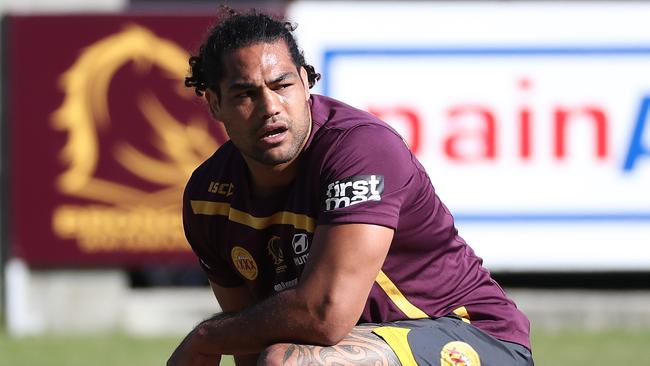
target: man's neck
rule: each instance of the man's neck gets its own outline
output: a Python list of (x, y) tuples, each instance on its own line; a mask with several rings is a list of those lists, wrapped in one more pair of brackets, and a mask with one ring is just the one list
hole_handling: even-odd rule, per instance
[(289, 162), (272, 166), (265, 165), (249, 158), (245, 158), (251, 178), (252, 188), (252, 192), (255, 197), (268, 197), (281, 191), (291, 184), (297, 175), (300, 156), (300, 153), (296, 158)]

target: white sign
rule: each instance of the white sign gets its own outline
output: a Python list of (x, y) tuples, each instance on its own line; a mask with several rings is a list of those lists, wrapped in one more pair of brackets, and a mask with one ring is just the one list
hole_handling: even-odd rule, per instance
[(650, 270), (650, 28), (643, 26), (650, 17), (650, 4), (626, 3), (460, 3), (305, 3), (293, 4), (288, 15), (299, 24), (299, 41), (309, 61), (324, 75), (318, 91), (377, 114), (400, 131), (425, 166), (440, 196), (456, 217), (461, 234), (493, 270)]

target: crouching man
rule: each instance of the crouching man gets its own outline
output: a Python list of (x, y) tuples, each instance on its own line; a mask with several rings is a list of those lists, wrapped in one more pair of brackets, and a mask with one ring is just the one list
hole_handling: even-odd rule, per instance
[[(191, 73), (185, 83), (205, 99), (215, 119), (225, 127), (230, 139), (194, 172), (185, 190), (183, 211), (186, 236), (207, 275), (224, 312), (206, 320), (189, 333), (169, 359), (168, 366), (217, 365), (222, 354), (234, 354), (238, 365), (458, 365), (489, 366), (532, 365), (528, 321), (482, 266), (482, 261), (457, 233), (452, 215), (437, 195), (425, 170), (392, 127), (374, 116), (333, 99), (309, 93), (320, 76), (305, 60), (292, 35), (292, 24), (257, 12), (241, 14), (230, 12), (209, 32), (197, 56), (190, 57)], [(387, 89), (398, 75), (376, 75), (385, 79)], [(216, 184), (228, 189), (214, 189)]]

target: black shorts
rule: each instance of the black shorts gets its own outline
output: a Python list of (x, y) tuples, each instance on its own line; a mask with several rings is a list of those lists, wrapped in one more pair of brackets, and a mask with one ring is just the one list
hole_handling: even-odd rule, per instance
[(534, 366), (531, 352), (525, 347), (518, 344), (499, 340), (475, 327), (463, 321), (457, 317), (449, 316), (436, 319), (423, 319), (399, 321), (390, 323), (371, 324), (377, 326), (373, 332), (384, 340), (395, 352), (403, 366), (419, 365), (454, 366)]

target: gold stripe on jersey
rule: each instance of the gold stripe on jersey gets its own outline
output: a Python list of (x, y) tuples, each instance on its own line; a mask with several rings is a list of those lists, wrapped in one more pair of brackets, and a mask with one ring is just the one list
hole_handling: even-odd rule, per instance
[(462, 321), (463, 321), (469, 324), (470, 323), (470, 318), (466, 308), (463, 306), (462, 306), (458, 308), (454, 310), (453, 309), (453, 313), (458, 316), (461, 317)]
[(386, 326), (382, 327), (378, 327), (372, 330), (372, 332), (380, 336), (391, 348), (397, 356), (402, 366), (418, 366), (408, 341), (408, 334), (412, 329), (398, 327)]
[(264, 229), (277, 224), (292, 225), (294, 228), (313, 233), (315, 229), (315, 220), (307, 215), (299, 214), (287, 211), (280, 211), (270, 216), (262, 217), (257, 217), (243, 211), (232, 208), (228, 203), (208, 201), (193, 200), (190, 202), (194, 214), (227, 216), (230, 221), (245, 225), (258, 230)]
[(423, 311), (411, 303), (397, 287), (386, 275), (381, 269), (375, 280), (393, 302), (405, 315), (411, 319), (415, 319), (428, 318), (429, 316)]
[(230, 210), (230, 205), (226, 203), (207, 201), (203, 201), (193, 200), (190, 202), (194, 214), (210, 215), (214, 215), (227, 216)]

